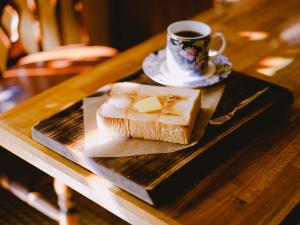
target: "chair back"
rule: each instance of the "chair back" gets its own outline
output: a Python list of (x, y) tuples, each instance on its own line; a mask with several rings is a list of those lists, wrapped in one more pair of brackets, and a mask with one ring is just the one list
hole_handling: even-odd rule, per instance
[(4, 71), (7, 65), (12, 65), (22, 56), (41, 51), (46, 51), (53, 50), (62, 45), (65, 45), (81, 43), (87, 43), (89, 39), (88, 35), (85, 31), (81, 17), (82, 6), (80, 6), (80, 1), (68, 0), (1, 0), (0, 7), (0, 71)]

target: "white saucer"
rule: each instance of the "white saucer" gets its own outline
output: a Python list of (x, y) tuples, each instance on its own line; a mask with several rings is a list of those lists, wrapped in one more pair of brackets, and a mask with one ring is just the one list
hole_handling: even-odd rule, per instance
[(152, 53), (145, 58), (143, 64), (143, 70), (146, 75), (151, 79), (158, 83), (169, 86), (184, 87), (196, 88), (199, 87), (205, 87), (213, 85), (219, 83), (230, 75), (232, 65), (228, 58), (223, 55), (221, 55), (209, 61), (208, 66), (208, 70), (205, 74), (201, 75), (191, 73), (189, 76), (178, 74), (170, 73), (167, 67), (166, 60), (166, 49), (162, 49), (157, 52)]

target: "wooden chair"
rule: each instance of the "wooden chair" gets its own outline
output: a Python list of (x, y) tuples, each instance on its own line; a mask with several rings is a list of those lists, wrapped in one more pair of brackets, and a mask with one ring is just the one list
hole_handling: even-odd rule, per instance
[[(20, 0), (3, 0), (0, 6), (0, 63), (0, 69), (3, 77), (22, 76), (52, 75), (61, 74), (72, 74), (81, 72), (93, 65), (104, 59), (112, 57), (118, 52), (114, 49), (106, 46), (89, 46), (89, 34), (84, 24), (83, 15), (82, 2), (77, 0), (74, 6), (74, 0), (30, 0), (26, 1)], [(27, 54), (26, 58), (30, 57), (31, 60), (20, 58)], [(71, 51), (75, 52), (75, 58), (71, 53)], [(26, 71), (26, 66), (32, 69)], [(60, 46), (68, 46), (66, 49)], [(36, 66), (39, 70), (33, 70)], [(69, 71), (65, 69), (68, 67)]]
[(0, 4), (0, 78), (0, 91), (11, 91), (9, 96), (15, 94), (13, 101), (9, 98), (9, 102), (0, 98), (0, 112), (4, 111), (40, 92), (68, 78), (73, 75), (86, 71), (96, 64), (117, 54), (116, 49), (105, 46), (92, 46), (88, 45), (91, 31), (87, 30), (83, 17), (85, 6), (80, 0), (26, 0), (3, 0)]
[[(116, 50), (112, 48), (104, 46), (87, 46), (89, 37), (82, 23), (81, 18), (82, 3), (80, 1), (66, 0), (52, 1), (54, 0), (5, 0), (0, 2), (0, 76), (2, 73), (2, 78), (0, 78), (0, 94), (6, 91), (11, 94), (13, 87), (18, 89), (16, 96), (12, 98), (2, 99), (0, 95), (0, 112), (1, 112), (1, 103), (8, 101), (12, 102), (11, 107), (40, 92), (78, 73), (85, 71), (100, 62), (117, 54)], [(19, 198), (61, 224), (77, 224), (78, 218), (74, 211), (74, 205), (72, 201), (70, 189), (60, 181), (54, 180), (53, 185), (58, 198), (58, 208), (51, 204), (36, 192), (30, 192), (32, 191), (5, 173), (0, 175), (0, 186), (9, 191)], [(3, 111), (7, 110), (10, 107), (6, 107)]]

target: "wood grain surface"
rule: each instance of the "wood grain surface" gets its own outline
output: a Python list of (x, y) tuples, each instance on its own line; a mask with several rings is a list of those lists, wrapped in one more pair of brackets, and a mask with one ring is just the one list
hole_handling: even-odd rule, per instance
[[(221, 145), (221, 142), (229, 141), (237, 143), (241, 141), (232, 140), (232, 135), (245, 135), (245, 133), (241, 133), (241, 127), (247, 127), (251, 126), (252, 133), (256, 133), (259, 128), (262, 124), (267, 125), (265, 117), (276, 118), (289, 108), (292, 101), (292, 95), (287, 89), (279, 87), (267, 82), (238, 73), (234, 71), (229, 79), (225, 80), (225, 88), (224, 92), (213, 117), (217, 117), (226, 113), (233, 109), (238, 103), (262, 89), (269, 87), (268, 91), (242, 110), (236, 113), (232, 119), (222, 125), (208, 125), (206, 133), (200, 143), (193, 147), (185, 150), (166, 154), (155, 154), (112, 158), (86, 157), (82, 152), (84, 148), (84, 139), (83, 104), (82, 100), (54, 115), (38, 123), (32, 130), (32, 135), (33, 139), (98, 175), (103, 176), (112, 182), (117, 186), (151, 204), (161, 204), (173, 198), (181, 191), (203, 176), (212, 165), (216, 165), (216, 161), (220, 161), (229, 155)], [(136, 82), (140, 82), (148, 84), (154, 83), (141, 72), (126, 80)], [(216, 152), (212, 155), (211, 151), (216, 145), (220, 146)], [(192, 163), (193, 165), (186, 165)]]
[[(208, 173), (205, 177), (164, 206), (154, 207), (147, 204), (127, 193), (115, 187), (107, 180), (90, 172), (32, 140), (31, 135), (31, 127), (40, 121), (45, 119), (94, 92), (97, 88), (105, 84), (119, 80), (137, 71), (146, 55), (164, 46), (166, 37), (165, 33), (158, 35), (139, 45), (96, 67), (87, 73), (82, 74), (52, 88), (0, 116), (0, 144), (15, 154), (51, 175), (63, 181), (71, 187), (130, 223), (137, 224), (260, 224), (280, 224), (300, 202), (300, 81), (299, 77), (300, 63), (299, 18), (300, 4), (299, 0), (243, 0), (226, 4), (216, 3), (213, 8), (197, 15), (194, 19), (209, 23), (215, 31), (222, 31), (229, 42), (225, 54), (231, 58), (235, 70), (285, 86), (293, 91), (294, 102), (289, 111), (286, 119), (280, 122), (276, 121), (258, 132), (245, 147), (239, 147), (238, 151)], [(226, 143), (224, 149), (232, 150), (236, 147)], [(245, 138), (240, 136), (235, 139)]]

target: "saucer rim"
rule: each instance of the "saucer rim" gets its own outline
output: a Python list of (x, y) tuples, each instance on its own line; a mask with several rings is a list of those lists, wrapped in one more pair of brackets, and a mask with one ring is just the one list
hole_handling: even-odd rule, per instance
[[(146, 64), (147, 60), (153, 55), (157, 58), (159, 52), (166, 51), (166, 48), (162, 48), (149, 54), (145, 57), (143, 61), (142, 66), (143, 71), (147, 77), (148, 77), (152, 80), (160, 84), (168, 86), (179, 87), (196, 88), (207, 87), (212, 86), (221, 82), (229, 77), (232, 72), (232, 64), (230, 60), (224, 53), (217, 57), (221, 57), (222, 56), (228, 59), (230, 70), (218, 74), (217, 75), (215, 71), (214, 74), (207, 76), (207, 78), (204, 78), (200, 80), (195, 84), (191, 84), (182, 82), (181, 84), (169, 82), (168, 81), (154, 78), (158, 75), (154, 75), (147, 73)], [(162, 72), (160, 68), (162, 63), (166, 61), (166, 56), (164, 56), (162, 60), (157, 60), (155, 60), (159, 62), (156, 68), (158, 68), (159, 71), (161, 76), (164, 76), (165, 73)], [(208, 82), (206, 81), (212, 80), (214, 80), (211, 78), (220, 78), (216, 81)], [(210, 60), (215, 66), (216, 64), (211, 58)], [(200, 83), (198, 82), (202, 82), (202, 84)]]

